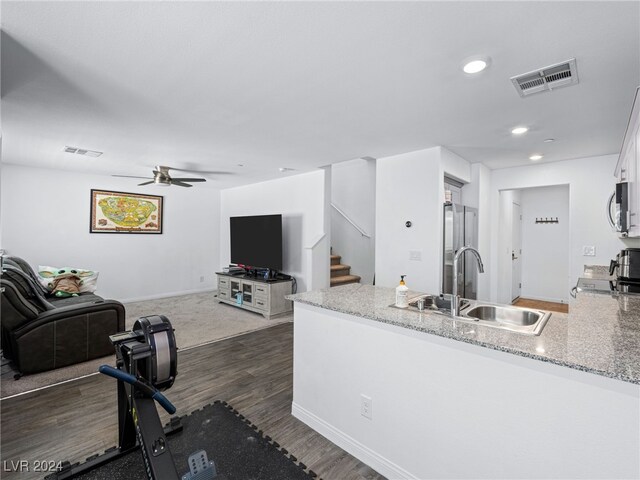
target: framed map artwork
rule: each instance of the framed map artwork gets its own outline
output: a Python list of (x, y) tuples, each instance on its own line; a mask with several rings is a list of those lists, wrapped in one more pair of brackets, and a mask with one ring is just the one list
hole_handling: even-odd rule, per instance
[(163, 197), (159, 196), (98, 190), (91, 189), (91, 196), (90, 233), (127, 233), (162, 234)]

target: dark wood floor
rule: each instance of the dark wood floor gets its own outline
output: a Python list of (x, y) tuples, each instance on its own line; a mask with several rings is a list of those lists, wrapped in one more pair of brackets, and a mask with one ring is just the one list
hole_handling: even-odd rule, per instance
[[(177, 416), (186, 414), (217, 399), (225, 400), (324, 479), (348, 480), (379, 479), (383, 477), (296, 419), (291, 415), (293, 355), (293, 324), (287, 323), (179, 353), (178, 377), (173, 387), (165, 394), (178, 408)], [(1, 459), (6, 467), (11, 461), (60, 460), (80, 461), (117, 444), (116, 381), (101, 375), (97, 375), (40, 391), (1, 401)], [(2, 479), (20, 479), (43, 478), (42, 473), (17, 473), (2, 471)], [(161, 417), (164, 423), (169, 417), (162, 410)], [(215, 452), (209, 452), (209, 456), (215, 460)]]
[(569, 305), (568, 304), (552, 302), (529, 299), (523, 298), (519, 298), (512, 304), (519, 307), (537, 309), (559, 312), (560, 313), (568, 313), (569, 309)]

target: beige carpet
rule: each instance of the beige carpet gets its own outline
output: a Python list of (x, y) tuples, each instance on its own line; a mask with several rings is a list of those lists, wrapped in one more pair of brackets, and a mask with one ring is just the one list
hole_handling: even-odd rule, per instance
[[(250, 312), (231, 306), (219, 303), (213, 292), (203, 293), (125, 304), (127, 329), (131, 328), (136, 319), (142, 316), (158, 314), (167, 316), (175, 330), (176, 340), (179, 349), (191, 348), (218, 340), (283, 323), (292, 321), (292, 314), (268, 320), (261, 315)], [(3, 370), (0, 380), (0, 397), (3, 398), (96, 373), (99, 366), (103, 364), (115, 365), (115, 355), (113, 355), (75, 365), (37, 374), (25, 376), (15, 381), (12, 372)]]

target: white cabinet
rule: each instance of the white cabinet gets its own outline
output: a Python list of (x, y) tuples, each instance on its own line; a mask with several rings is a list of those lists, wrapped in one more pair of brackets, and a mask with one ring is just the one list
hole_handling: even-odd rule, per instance
[(285, 280), (267, 281), (253, 277), (235, 276), (223, 273), (217, 273), (218, 279), (218, 299), (220, 303), (224, 303), (257, 313), (262, 314), (266, 319), (292, 311), (292, 302), (283, 298), (287, 295), (292, 293), (292, 280)]
[(636, 92), (631, 114), (625, 135), (621, 151), (614, 174), (618, 183), (627, 182), (628, 222), (629, 227), (627, 234), (621, 234), (621, 236), (635, 237), (640, 237), (640, 121), (640, 86)]

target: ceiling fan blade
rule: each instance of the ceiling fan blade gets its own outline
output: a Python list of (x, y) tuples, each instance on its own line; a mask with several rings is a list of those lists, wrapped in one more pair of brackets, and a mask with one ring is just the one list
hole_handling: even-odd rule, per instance
[(172, 178), (170, 182), (173, 186), (174, 185), (185, 187), (192, 187), (192, 185), (178, 181), (177, 180)]
[(152, 180), (138, 184), (138, 186), (141, 186), (150, 184), (154, 183), (154, 180)]
[(123, 175), (115, 175), (115, 174), (111, 176), (117, 177), (132, 178), (137, 178), (148, 179), (148, 177), (135, 176)]
[(171, 179), (175, 181), (190, 182), (206, 182), (206, 179), (198, 178), (181, 178), (171, 177)]
[(183, 169), (170, 167), (171, 170), (184, 172), (195, 173), (203, 174), (208, 175), (219, 175), (234, 174), (234, 172), (222, 171), (211, 171), (195, 169)]

